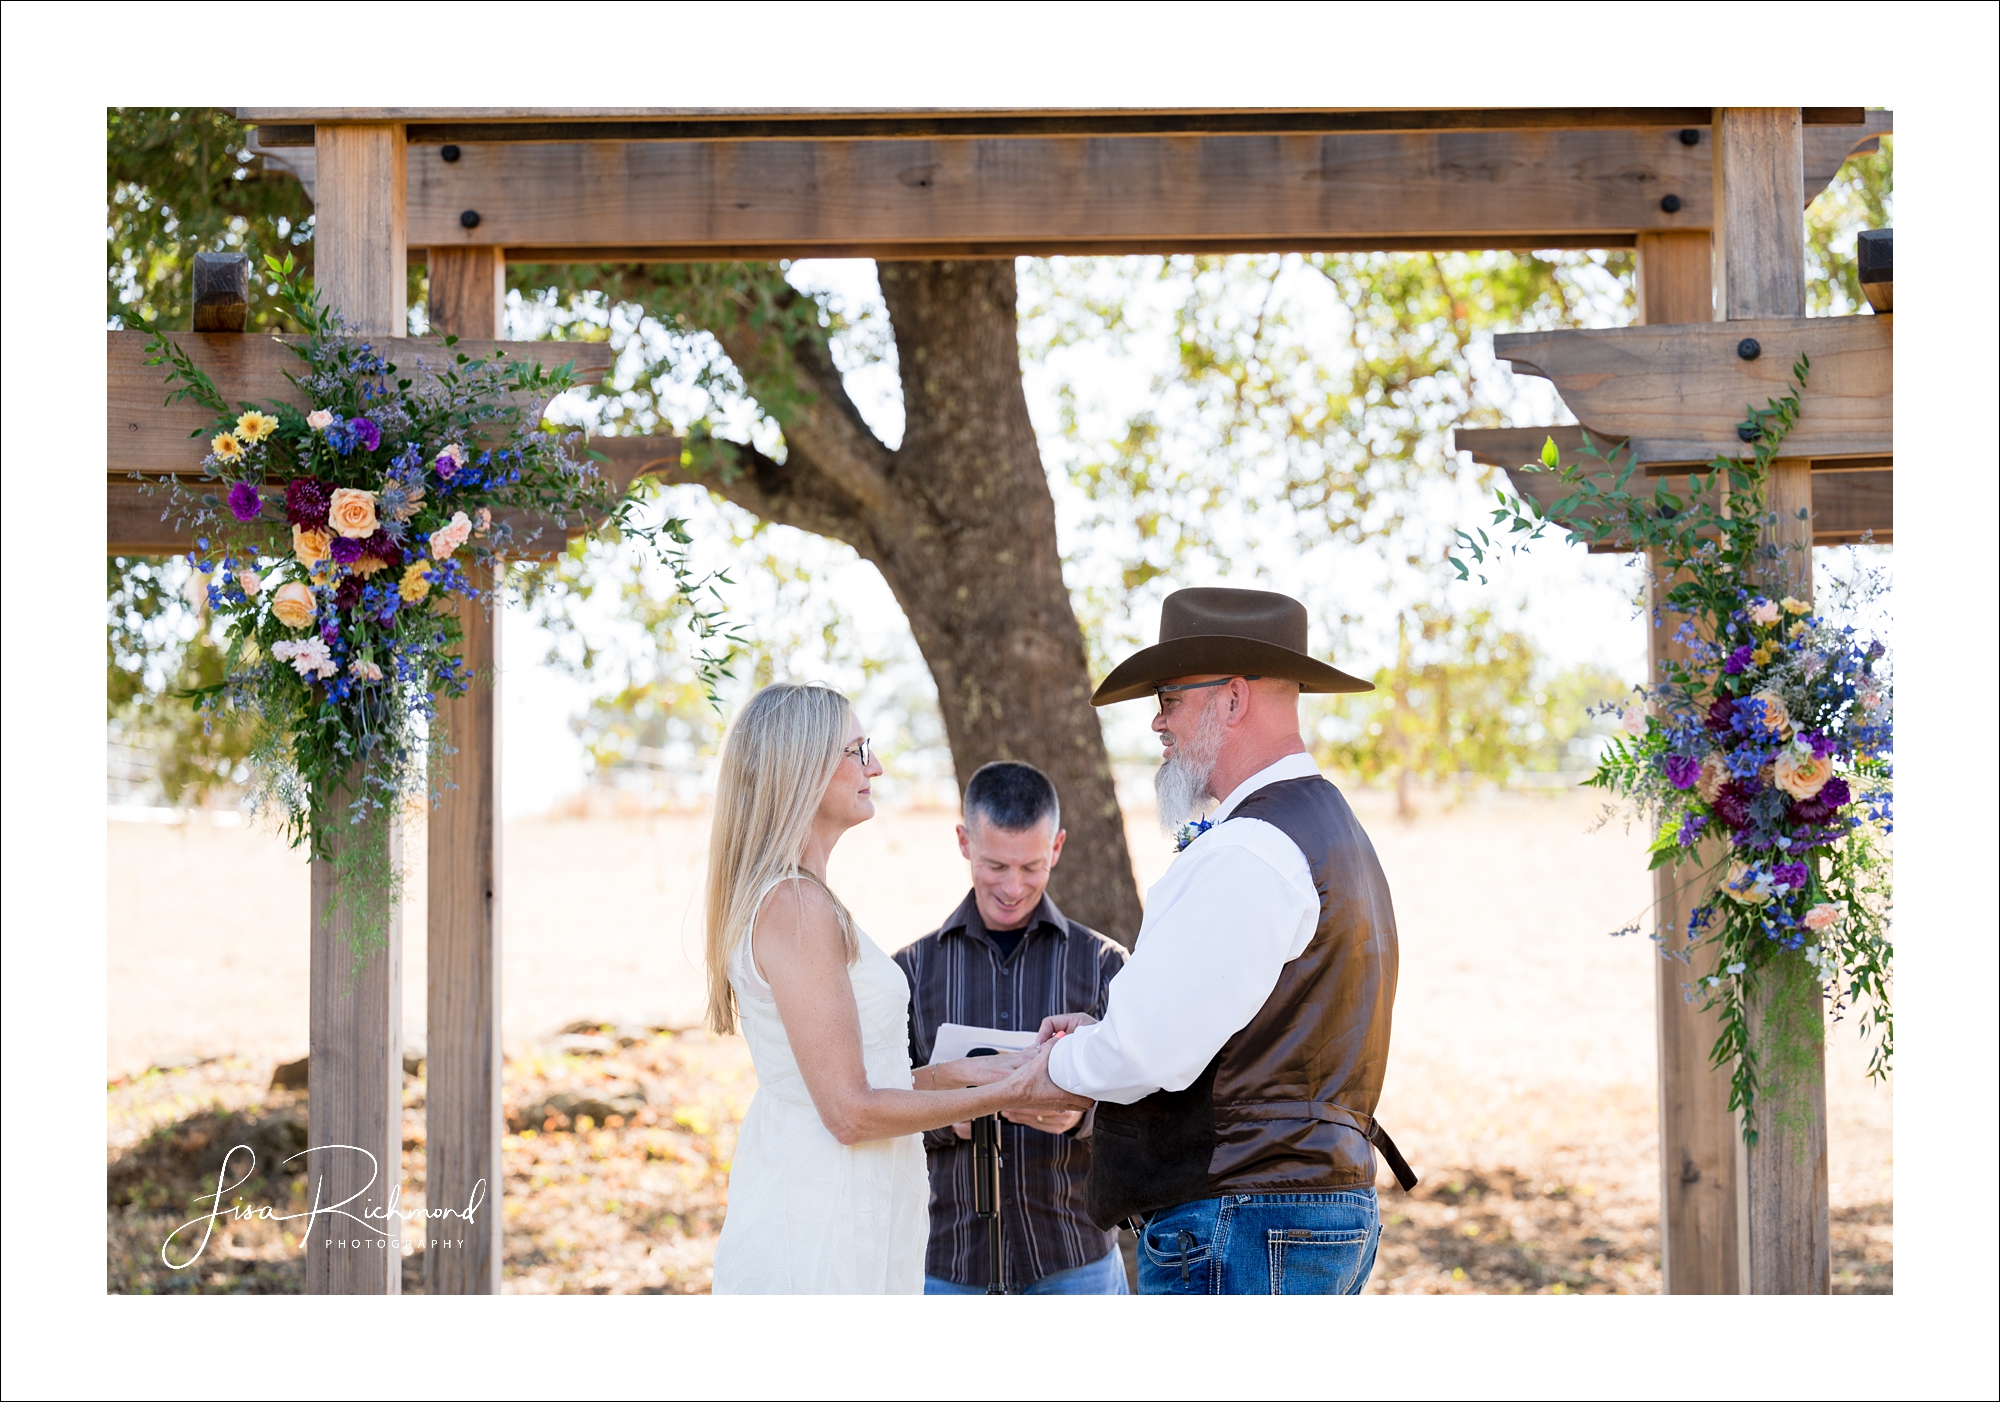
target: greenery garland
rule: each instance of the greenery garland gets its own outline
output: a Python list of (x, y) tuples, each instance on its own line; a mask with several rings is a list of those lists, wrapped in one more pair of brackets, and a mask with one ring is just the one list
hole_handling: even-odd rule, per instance
[[(1769, 468), (1796, 419), (1811, 364), (1803, 356), (1792, 371), (1797, 390), (1750, 413), (1738, 435), (1756, 446), (1748, 459), (1719, 458), (1688, 478), (1685, 497), (1660, 478), (1649, 493), (1627, 489), (1636, 467), (1631, 449), (1603, 451), (1584, 436), (1584, 463), (1563, 464), (1552, 438), (1530, 470), (1558, 473), (1566, 493), (1547, 508), (1496, 492), (1495, 531), (1458, 532), (1459, 548), (1476, 563), (1542, 535), (1552, 519), (1566, 524), (1569, 542), (1655, 551), (1654, 627), (1671, 626), (1684, 657), (1662, 661), (1659, 678), (1622, 712), (1621, 729), (1587, 783), (1633, 803), (1650, 822), (1653, 868), (1689, 866), (1703, 893), (1684, 929), (1655, 929), (1662, 955), (1685, 964), (1704, 954), (1708, 968), (1683, 987), (1721, 1022), (1710, 1062), (1731, 1072), (1731, 1109), (1740, 1111), (1745, 1142), (1756, 1143), (1755, 1104), (1761, 1088), (1795, 1081), (1822, 1034), (1819, 1018), (1800, 1016), (1816, 986), (1839, 1015), (1852, 1008), (1873, 1042), (1869, 1075), (1886, 1077), (1892, 1057), (1891, 958), (1892, 704), (1885, 646), (1817, 614), (1803, 601), (1760, 593), (1759, 580), (1782, 578), (1787, 548), (1773, 543), (1777, 515), (1764, 507)], [(1454, 557), (1460, 579), (1471, 572)]]
[(441, 733), (438, 699), (462, 695), (476, 680), (461, 658), (460, 604), (492, 609), (507, 581), (506, 558), (543, 531), (590, 519), (653, 545), (690, 601), (701, 678), (712, 699), (734, 650), (718, 607), (691, 607), (699, 591), (715, 600), (714, 581), (692, 576), (684, 521), (672, 518), (647, 526), (579, 448), (582, 438), (523, 415), (576, 384), (572, 366), (451, 351), (458, 338), (445, 337), (446, 363), (399, 366), (346, 328), (299, 277), (289, 256), (267, 261), (290, 315), (305, 329), (293, 382), (311, 408), (226, 402), (211, 379), (163, 333), (149, 343), (148, 363), (165, 367), (169, 401), (192, 400), (215, 412), (200, 473), (211, 488), (153, 484), (197, 542), (187, 559), (207, 581), (207, 601), (224, 634), (225, 678), (187, 694), (210, 720), (230, 711), (251, 724), (250, 789), (258, 808), (275, 807), (293, 844), (332, 864), (331, 901), (321, 918), (339, 919), (357, 973), (380, 948), (402, 884), (392, 833), (396, 810), (448, 788), (449, 739)]

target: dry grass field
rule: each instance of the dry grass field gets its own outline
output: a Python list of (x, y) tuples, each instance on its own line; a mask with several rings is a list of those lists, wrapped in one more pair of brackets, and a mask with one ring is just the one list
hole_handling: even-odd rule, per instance
[[(1391, 1069), (1379, 1112), (1425, 1181), (1407, 1198), (1384, 1181), (1384, 1243), (1370, 1288), (1387, 1293), (1647, 1293), (1659, 1290), (1652, 955), (1648, 944), (1608, 936), (1644, 910), (1644, 843), (1615, 824), (1593, 832), (1595, 802), (1578, 793), (1494, 796), (1399, 824), (1376, 794), (1353, 794), (1395, 890), (1403, 958)], [(755, 1086), (742, 1043), (695, 1032), (703, 1000), (696, 903), (706, 826), (698, 814), (550, 815), (507, 825), (503, 1001), (508, 1045), (505, 1287), (515, 1292), (701, 1292), (724, 1206), (735, 1125)], [(302, 1134), (302, 1096), (270, 1087), (272, 1068), (306, 1050), (306, 868), (267, 833), (195, 823), (110, 825), (109, 1288), (114, 1291), (281, 1291), (298, 1288), (297, 1250), (270, 1224), (239, 1224), (185, 1272), (161, 1264), (160, 1240), (195, 1213), (230, 1143), (251, 1143), (267, 1163)], [(1884, 1292), (1891, 1282), (1891, 1093), (1864, 1080), (1864, 1055), (1849, 1026), (1831, 1029), (1828, 1063), (1836, 1290)], [(966, 889), (947, 811), (889, 811), (842, 842), (832, 879), (877, 942), (895, 949), (946, 915)], [(405, 1201), (422, 1201), (423, 1081), (409, 1076), (405, 1096)], [(408, 1039), (422, 1042), (424, 971), (421, 919), (405, 934)], [(1130, 811), (1127, 825), (1142, 887), (1171, 859), (1147, 811)], [(243, 1187), (252, 1201), (282, 1203), (294, 1185), (259, 1181)], [(228, 873), (228, 909), (211, 909), (217, 874)], [(422, 911), (422, 872), (412, 872), (410, 911)], [(420, 1289), (421, 1257), (410, 1257), (405, 1282)]]

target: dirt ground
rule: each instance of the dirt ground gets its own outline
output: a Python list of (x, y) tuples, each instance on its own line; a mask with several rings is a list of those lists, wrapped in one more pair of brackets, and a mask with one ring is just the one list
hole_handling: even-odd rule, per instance
[[(1596, 805), (1582, 794), (1499, 795), (1399, 824), (1381, 796), (1354, 794), (1394, 889), (1403, 957), (1392, 1062), (1379, 1113), (1425, 1181), (1408, 1197), (1384, 1181), (1384, 1240), (1370, 1289), (1390, 1293), (1647, 1293), (1659, 1290), (1651, 947), (1606, 934), (1642, 914), (1647, 892), (1642, 841), (1615, 825), (1590, 833)], [(696, 900), (706, 827), (699, 814), (541, 817), (507, 825), (503, 1013), (508, 1045), (505, 1288), (518, 1292), (702, 1292), (723, 1207), (735, 1125), (755, 1086), (743, 1044), (694, 1032), (702, 1004)], [(281, 1291), (299, 1288), (297, 1251), (272, 1224), (239, 1223), (185, 1271), (162, 1264), (159, 1243), (212, 1191), (228, 1144), (250, 1142), (268, 1164), (303, 1134), (303, 1096), (270, 1087), (272, 1069), (306, 1050), (306, 868), (264, 832), (192, 823), (110, 823), (109, 1288), (114, 1291)], [(1867, 1082), (1859, 1039), (1845, 1026), (1831, 1029), (1827, 1061), (1836, 1290), (1875, 1293), (1891, 1287), (1891, 1091)], [(892, 950), (932, 927), (964, 895), (965, 877), (946, 811), (907, 808), (857, 829), (837, 850), (831, 878), (876, 940)], [(424, 1138), (422, 1078), (406, 1087), (405, 1200), (420, 1202)], [(1163, 872), (1171, 853), (1145, 810), (1132, 810), (1127, 824), (1142, 887)], [(421, 921), (405, 932), (406, 1029), (421, 1049), (424, 977)], [(254, 1181), (237, 1190), (253, 1202), (285, 1202), (294, 1184)], [(406, 1286), (421, 1289), (421, 1257), (406, 1260)], [(413, 873), (409, 909), (422, 910), (422, 870)]]

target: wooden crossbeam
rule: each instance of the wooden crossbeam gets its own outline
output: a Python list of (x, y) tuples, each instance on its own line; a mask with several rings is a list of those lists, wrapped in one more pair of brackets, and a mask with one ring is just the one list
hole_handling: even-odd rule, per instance
[[(197, 473), (207, 448), (198, 440), (212, 422), (210, 412), (189, 400), (167, 405), (163, 368), (144, 363), (151, 332), (108, 331), (107, 470), (113, 478), (136, 473), (173, 475)], [(285, 402), (308, 408), (288, 376), (300, 373), (303, 363), (289, 347), (302, 341), (300, 337), (170, 332), (169, 338), (212, 378), (227, 402)], [(611, 347), (601, 342), (506, 342), (463, 340), (448, 348), (441, 338), (384, 338), (380, 347), (405, 374), (421, 363), (443, 368), (459, 353), (478, 358), (498, 351), (551, 366), (572, 362), (580, 384), (598, 382), (611, 365)]]
[[(1648, 231), (1704, 230), (1712, 220), (1712, 142), (1701, 128), (1590, 128), (1501, 131), (827, 141), (716, 139), (670, 143), (600, 137), (528, 144), (449, 143), (426, 141), (410, 150), (410, 260), (421, 260), (424, 248), (502, 245), (508, 262), (672, 261), (793, 256), (909, 258), (1481, 248), (1626, 247)], [(1849, 125), (1808, 127), (1803, 172), (1807, 199), (1825, 187), (1846, 158), (1891, 129), (1891, 114), (1876, 111)], [(273, 149), (265, 126), (252, 144), (314, 189), (317, 157), (312, 146)]]
[[(1012, 136), (1244, 134), (1582, 129), (1597, 127), (1707, 128), (1713, 113), (1707, 106), (1578, 108), (1542, 107), (1435, 109), (1328, 108), (1306, 109), (874, 109), (753, 108), (723, 109), (617, 108), (237, 108), (238, 119), (261, 126), (265, 145), (311, 145), (315, 124), (394, 121), (406, 124), (409, 141), (540, 141), (606, 138), (633, 140), (709, 139), (931, 139)], [(1861, 107), (1804, 109), (1807, 125), (1852, 125), (1863, 120)]]
[(1877, 457), (1893, 452), (1893, 317), (1865, 315), (1833, 318), (1796, 317), (1496, 335), (1495, 354), (1520, 372), (1553, 380), (1566, 406), (1594, 433), (1610, 439), (1633, 439), (1641, 463), (1704, 463), (1719, 455), (1739, 456), (1748, 450), (1735, 431), (1750, 405), (1758, 407), (1791, 391), (1791, 368), (1802, 352), (1810, 356), (1811, 370), (1799, 422), (1786, 440), (1785, 452), (1801, 458)]

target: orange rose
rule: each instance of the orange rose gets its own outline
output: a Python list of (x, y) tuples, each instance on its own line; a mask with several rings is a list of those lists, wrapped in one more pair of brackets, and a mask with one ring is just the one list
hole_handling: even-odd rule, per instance
[(328, 532), (318, 529), (310, 529), (293, 526), (294, 554), (301, 563), (309, 567), (316, 565), (329, 558), (331, 542)]
[(353, 538), (366, 538), (378, 529), (375, 494), (366, 490), (349, 488), (336, 488), (332, 494), (329, 511), (329, 522), (335, 532), (344, 537)]
[(1772, 767), (1775, 784), (1794, 798), (1801, 801), (1813, 798), (1833, 776), (1832, 758), (1815, 754), (1810, 747), (1800, 744), (1785, 749), (1778, 755)]
[(294, 581), (282, 585), (275, 593), (272, 604), (272, 612), (284, 626), (296, 629), (306, 626), (312, 619), (317, 609), (311, 590), (304, 584)]

